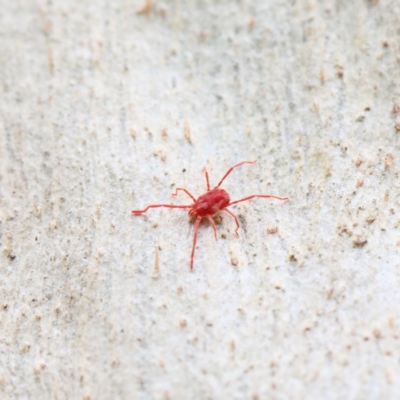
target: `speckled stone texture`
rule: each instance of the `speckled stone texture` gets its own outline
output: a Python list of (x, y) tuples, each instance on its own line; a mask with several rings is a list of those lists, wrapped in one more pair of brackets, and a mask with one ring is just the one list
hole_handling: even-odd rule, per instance
[[(257, 400), (270, 399), (400, 399), (400, 4), (399, 0), (272, 0), (268, 1), (178, 0), (67, 0), (1, 1), (0, 20), (0, 399), (130, 399), (246, 399)], [(188, 269), (194, 228), (184, 210), (154, 209), (142, 216), (131, 216), (130, 211), (154, 203), (186, 204), (191, 201), (184, 193), (171, 197), (176, 187), (185, 187), (198, 197), (206, 188), (202, 167), (207, 166), (213, 186), (234, 163), (257, 159), (259, 163), (235, 169), (223, 185), (234, 200), (257, 192), (291, 197), (289, 202), (259, 199), (231, 207), (241, 222), (239, 239), (234, 236), (235, 225), (230, 215), (222, 214), (218, 221), (218, 243), (208, 222), (201, 223), (193, 273)]]

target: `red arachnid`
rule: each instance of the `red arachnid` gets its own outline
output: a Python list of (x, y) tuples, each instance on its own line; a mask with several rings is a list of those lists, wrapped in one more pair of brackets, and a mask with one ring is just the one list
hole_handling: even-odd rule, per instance
[(235, 168), (245, 164), (253, 164), (257, 161), (244, 161), (235, 165), (228, 170), (215, 188), (210, 189), (209, 176), (205, 167), (204, 170), (207, 187), (207, 192), (196, 199), (187, 189), (181, 188), (177, 188), (173, 196), (177, 195), (178, 191), (183, 191), (193, 200), (193, 204), (189, 205), (155, 204), (147, 206), (144, 210), (132, 210), (132, 214), (136, 215), (140, 215), (146, 212), (150, 208), (157, 208), (161, 207), (172, 208), (179, 208), (190, 209), (188, 213), (190, 217), (196, 217), (194, 231), (194, 236), (190, 262), (190, 269), (192, 270), (199, 226), (201, 221), (204, 217), (208, 219), (213, 229), (215, 238), (217, 241), (216, 227), (212, 216), (221, 211), (225, 211), (231, 215), (234, 218), (236, 225), (235, 233), (238, 237), (239, 222), (235, 214), (226, 207), (254, 198), (272, 198), (280, 200), (288, 200), (287, 196), (284, 198), (271, 195), (251, 195), (236, 201), (231, 202), (229, 194), (225, 190), (220, 187), (223, 182), (232, 171)]

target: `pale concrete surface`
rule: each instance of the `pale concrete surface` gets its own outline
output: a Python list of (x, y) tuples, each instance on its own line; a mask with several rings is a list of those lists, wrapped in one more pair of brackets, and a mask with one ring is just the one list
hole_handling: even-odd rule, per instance
[[(384, 0), (156, 1), (142, 15), (135, 12), (145, 4), (140, 0), (93, 1), (2, 1), (0, 16), (0, 197), (0, 390), (2, 399), (400, 399), (400, 217), (399, 148), (400, 124), (400, 2)], [(229, 166), (246, 159), (258, 159), (258, 164), (235, 170), (223, 186), (235, 199), (254, 192), (290, 196), (290, 203), (259, 199), (233, 207), (242, 224), (239, 238), (233, 237), (234, 222), (225, 214), (218, 228), (219, 241), (215, 243), (211, 228), (205, 222), (200, 231), (194, 272), (188, 270), (193, 231), (184, 210), (157, 209), (141, 217), (132, 217), (129, 210), (157, 202), (187, 203), (186, 195), (171, 199), (175, 186), (184, 186), (198, 196), (206, 190), (202, 167), (207, 165), (214, 186)]]

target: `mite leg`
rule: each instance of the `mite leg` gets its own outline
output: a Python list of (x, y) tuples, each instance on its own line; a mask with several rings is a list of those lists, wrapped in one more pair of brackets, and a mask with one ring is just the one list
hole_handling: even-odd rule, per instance
[(215, 240), (217, 241), (217, 236), (215, 223), (213, 219), (210, 215), (207, 215), (206, 217), (209, 221), (213, 229), (214, 233)]
[(194, 233), (193, 245), (191, 254), (190, 265), (190, 270), (193, 270), (193, 266), (195, 249), (196, 244), (197, 240), (197, 236), (199, 227), (202, 217), (200, 216), (198, 216), (195, 222)]
[(210, 187), (209, 178), (208, 172), (204, 166), (203, 171), (205, 174), (206, 181), (207, 185), (207, 191), (210, 191)]
[(231, 202), (229, 205), (230, 206), (237, 203), (249, 200), (253, 198), (272, 198), (284, 201), (290, 199), (287, 197), (283, 198), (281, 197), (270, 195), (252, 195), (242, 199)]
[(150, 205), (145, 208), (146, 209), (140, 210), (132, 210), (132, 214), (137, 215), (143, 214), (143, 213), (147, 212), (148, 209), (153, 208), (165, 207), (168, 208), (192, 208), (191, 204), (187, 206), (183, 205), (179, 205), (161, 204), (156, 204), (154, 205)]
[(223, 177), (220, 181), (216, 187), (217, 188), (219, 187), (226, 178), (232, 171), (235, 168), (240, 166), (244, 164), (253, 164), (257, 162), (256, 160), (252, 161), (244, 161), (237, 164), (230, 168)]
[(196, 199), (194, 197), (187, 189), (183, 188), (176, 188), (176, 189), (175, 193), (171, 194), (174, 196), (177, 196), (178, 191), (182, 191), (186, 193), (195, 203), (196, 201)]
[(231, 215), (234, 219), (236, 224), (235, 234), (238, 238), (239, 234), (238, 236), (238, 230), (240, 226), (238, 219), (234, 213), (229, 210), (230, 209), (225, 208), (224, 211), (225, 211)]

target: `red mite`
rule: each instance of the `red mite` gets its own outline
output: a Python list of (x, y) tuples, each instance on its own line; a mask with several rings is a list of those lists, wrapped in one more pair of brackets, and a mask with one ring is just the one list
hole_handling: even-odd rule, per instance
[(229, 194), (225, 190), (220, 187), (223, 182), (233, 169), (244, 164), (253, 164), (257, 161), (243, 161), (230, 168), (223, 177), (215, 188), (210, 189), (209, 176), (205, 167), (204, 170), (207, 186), (207, 192), (202, 195), (196, 200), (194, 196), (187, 190), (183, 188), (177, 188), (173, 196), (176, 196), (178, 191), (184, 191), (193, 201), (193, 205), (152, 204), (141, 210), (132, 210), (132, 214), (136, 215), (140, 215), (146, 212), (150, 208), (166, 207), (167, 208), (183, 208), (190, 209), (189, 214), (190, 217), (196, 217), (194, 231), (194, 236), (190, 262), (190, 269), (193, 270), (193, 263), (198, 231), (200, 223), (203, 217), (208, 219), (214, 231), (215, 238), (217, 241), (216, 227), (212, 216), (221, 211), (225, 211), (231, 215), (234, 218), (236, 225), (235, 233), (238, 237), (239, 222), (235, 214), (226, 207), (254, 198), (272, 198), (280, 200), (288, 200), (287, 196), (284, 198), (271, 195), (251, 195), (242, 199), (231, 202)]

